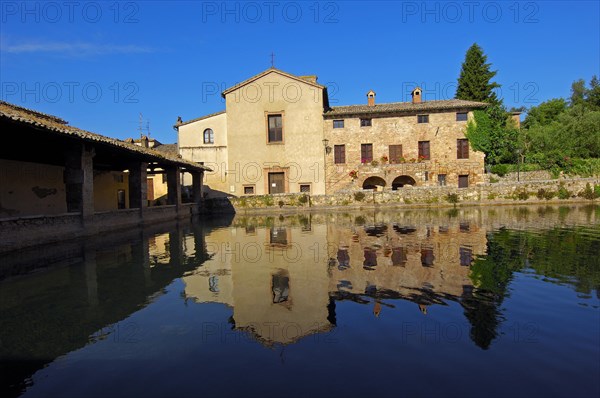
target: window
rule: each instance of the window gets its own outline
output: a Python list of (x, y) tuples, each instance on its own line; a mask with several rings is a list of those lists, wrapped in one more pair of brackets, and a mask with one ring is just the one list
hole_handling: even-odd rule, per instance
[(361, 118), (360, 121), (360, 126), (363, 127), (368, 127), (372, 126), (372, 119), (368, 118), (369, 119), (363, 118), (365, 119)]
[(372, 144), (361, 144), (361, 163), (368, 163), (372, 161), (373, 157)]
[(418, 144), (418, 153), (419, 159), (425, 160), (429, 160), (430, 158), (430, 142), (428, 141), (419, 141)]
[(418, 123), (429, 123), (429, 115), (417, 115), (417, 119)]
[(303, 193), (310, 193), (311, 191), (311, 185), (309, 184), (300, 184), (300, 192)]
[(456, 113), (456, 121), (467, 121), (467, 114), (466, 112), (462, 113), (462, 112), (460, 113)]
[(458, 187), (461, 188), (467, 188), (468, 186), (468, 175), (459, 175), (458, 182)]
[(255, 193), (255, 189), (253, 185), (249, 186), (245, 186), (243, 187), (243, 191), (245, 195), (253, 195)]
[(446, 186), (446, 174), (438, 174), (438, 184), (441, 186)]
[(390, 164), (395, 163), (401, 163), (402, 157), (402, 145), (389, 145), (389, 162)]
[(344, 120), (334, 120), (333, 123), (333, 128), (344, 128)]
[(118, 209), (125, 209), (126, 207), (125, 190), (120, 189), (118, 190), (117, 191), (117, 199)]
[(337, 164), (341, 164), (345, 163), (345, 145), (334, 145), (334, 163)]
[(162, 183), (165, 184), (168, 182), (167, 174), (165, 170), (162, 174)]
[(430, 267), (434, 265), (434, 263), (435, 257), (433, 252), (433, 248), (429, 247), (421, 247), (421, 262), (422, 266), (426, 267)]
[(460, 247), (459, 249), (460, 265), (463, 266), (471, 266), (473, 259), (472, 249), (471, 249), (467, 247)]
[(273, 245), (286, 246), (288, 243), (287, 236), (287, 232), (286, 228), (278, 227), (271, 227), (270, 230), (270, 244)]
[(469, 143), (467, 139), (457, 139), (457, 159), (468, 159), (469, 157)]
[(278, 143), (283, 142), (282, 123), (282, 117), (281, 113), (276, 115), (268, 115), (268, 143)]
[(214, 142), (214, 133), (212, 129), (209, 128), (204, 130), (203, 139), (204, 144), (213, 144)]

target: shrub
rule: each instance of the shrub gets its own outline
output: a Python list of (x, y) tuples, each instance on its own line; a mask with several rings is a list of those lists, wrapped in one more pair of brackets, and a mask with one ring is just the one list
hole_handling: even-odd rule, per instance
[(559, 199), (569, 199), (571, 196), (571, 192), (568, 190), (562, 185), (561, 184), (557, 192), (557, 195)]
[(501, 177), (506, 175), (508, 172), (508, 166), (504, 164), (498, 164), (491, 167), (491, 172)]
[(447, 194), (444, 199), (448, 202), (454, 204), (455, 207), (458, 202), (459, 202), (459, 198), (457, 194), (455, 193), (450, 193), (452, 194)]
[(600, 196), (600, 185), (594, 185), (594, 192), (597, 198), (599, 198)]
[(306, 204), (308, 201), (308, 195), (305, 194), (303, 195), (298, 198), (298, 202), (302, 204)]
[(278, 206), (281, 208), (283, 207), (285, 203), (281, 200), (278, 202)]
[[(578, 194), (578, 196), (582, 197), (589, 200), (593, 200), (600, 197), (596, 195), (595, 189), (592, 189), (591, 185), (587, 182), (585, 189)], [(596, 188), (596, 187), (597, 186), (593, 187)]]
[(489, 194), (488, 192), (487, 198), (488, 200), (492, 200), (496, 199), (497, 196), (496, 193), (490, 192)]
[(492, 176), (490, 176), (490, 180), (489, 178), (490, 183), (498, 183), (500, 180)]
[(354, 193), (354, 197), (355, 201), (361, 202), (365, 198), (365, 194), (364, 193), (359, 191)]
[(541, 200), (546, 199), (544, 200), (549, 200), (553, 198), (555, 195), (555, 193), (551, 191), (547, 190), (543, 189), (545, 188), (540, 188), (536, 194), (536, 197)]
[(372, 160), (371, 163), (372, 166), (378, 166), (379, 162), (376, 160)]
[(513, 199), (517, 200), (526, 200), (528, 199), (530, 195), (528, 191), (525, 189), (519, 189), (515, 191), (513, 195)]

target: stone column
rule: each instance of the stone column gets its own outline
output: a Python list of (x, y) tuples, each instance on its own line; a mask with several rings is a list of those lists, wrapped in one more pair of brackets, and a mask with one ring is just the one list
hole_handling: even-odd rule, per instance
[(81, 143), (77, 143), (67, 148), (65, 152), (65, 162), (64, 179), (66, 194), (67, 212), (81, 212), (84, 223), (92, 218), (94, 213), (94, 207), (93, 166), (94, 148), (90, 145)]
[(134, 162), (129, 165), (129, 208), (139, 208), (141, 215), (147, 206), (147, 162)]
[(92, 248), (88, 247), (83, 247), (84, 253), (83, 252), (84, 263), (84, 268), (88, 297), (88, 301), (89, 305), (94, 307), (98, 305), (99, 302), (98, 297), (97, 267), (96, 266), (96, 250)]
[(181, 181), (180, 177), (181, 171), (180, 167), (166, 167), (167, 179), (167, 189), (168, 187), (167, 201), (169, 205), (175, 205), (178, 210), (181, 205), (182, 201), (181, 196)]

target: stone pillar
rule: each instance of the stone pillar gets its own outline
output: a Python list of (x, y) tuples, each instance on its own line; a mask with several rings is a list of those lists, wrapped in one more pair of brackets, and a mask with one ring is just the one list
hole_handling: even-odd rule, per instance
[(143, 162), (134, 162), (129, 165), (129, 208), (139, 208), (142, 214), (147, 205), (147, 163)]
[(94, 307), (98, 305), (99, 302), (98, 297), (97, 267), (96, 266), (96, 251), (92, 248), (84, 247), (84, 251), (83, 255), (84, 261), (84, 269), (86, 282), (86, 286), (88, 295), (88, 301), (89, 305)]
[(147, 235), (142, 231), (140, 231), (140, 241), (135, 241), (137, 242), (131, 244), (132, 256), (133, 263), (138, 267), (140, 267), (144, 275), (144, 282), (146, 287), (152, 286), (151, 268), (150, 263), (149, 243), (149, 239)]
[(202, 198), (203, 176), (203, 172), (201, 171), (195, 171), (191, 172), (192, 176), (192, 181), (193, 201), (194, 203), (199, 205), (201, 202)]
[(94, 209), (93, 165), (94, 149), (91, 145), (81, 143), (77, 143), (67, 148), (65, 152), (65, 162), (64, 179), (66, 194), (67, 212), (81, 212), (83, 221), (86, 221), (93, 217)]
[(182, 266), (183, 258), (183, 234), (179, 225), (177, 225), (176, 229), (169, 232), (169, 265), (176, 268)]
[(181, 179), (180, 177), (181, 171), (180, 167), (166, 167), (167, 181), (167, 189), (168, 187), (167, 201), (169, 205), (175, 205), (179, 209), (182, 202), (181, 195)]

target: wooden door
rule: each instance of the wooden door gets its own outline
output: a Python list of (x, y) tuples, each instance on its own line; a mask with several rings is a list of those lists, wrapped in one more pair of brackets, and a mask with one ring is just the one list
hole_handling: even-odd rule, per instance
[(458, 182), (458, 187), (461, 188), (467, 188), (469, 184), (468, 183), (468, 175), (459, 175)]
[(276, 194), (285, 192), (285, 173), (281, 172), (276, 173), (268, 173), (269, 194)]

